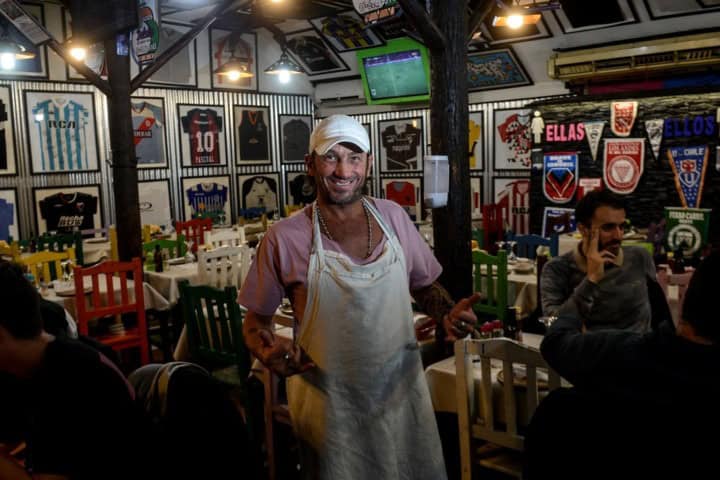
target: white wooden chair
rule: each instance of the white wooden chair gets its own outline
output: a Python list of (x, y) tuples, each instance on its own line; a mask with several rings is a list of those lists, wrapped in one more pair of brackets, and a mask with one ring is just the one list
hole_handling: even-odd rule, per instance
[[(499, 471), (517, 478), (522, 478), (522, 452), (524, 448), (524, 436), (518, 430), (518, 397), (526, 397), (526, 420), (531, 418), (539, 402), (539, 386), (551, 390), (560, 387), (560, 376), (549, 368), (538, 350), (505, 337), (485, 340), (459, 340), (455, 344), (456, 380), (462, 480), (472, 479), (472, 463), (478, 463), (484, 467)], [(499, 415), (495, 412), (493, 400), (494, 384), (499, 383), (497, 369), (492, 370), (491, 359), (502, 360), (502, 398), (503, 414)], [(481, 386), (476, 389), (473, 363), (479, 358), (481, 372)], [(538, 381), (538, 369), (547, 369), (547, 381)], [(513, 364), (525, 366), (524, 378), (513, 368)], [(516, 395), (516, 390), (524, 390), (524, 395)], [(484, 441), (478, 448), (477, 440)]]
[(242, 246), (245, 242), (244, 228), (242, 226), (230, 229), (216, 229), (205, 233), (205, 244), (214, 249), (224, 246)]
[(239, 288), (240, 259), (242, 251), (242, 247), (225, 246), (208, 251), (198, 250), (197, 254), (198, 258), (198, 274), (201, 285), (208, 285), (217, 288), (223, 289), (227, 286), (232, 286)]
[(241, 287), (250, 269), (253, 258), (254, 257), (255, 249), (250, 247), (246, 244), (241, 247), (240, 270), (240, 285)]

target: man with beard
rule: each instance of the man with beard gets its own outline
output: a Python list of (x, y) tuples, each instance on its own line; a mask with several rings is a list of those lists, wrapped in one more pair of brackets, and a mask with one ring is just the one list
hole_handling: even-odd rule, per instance
[[(413, 326), (412, 300), (446, 329), (450, 341), (468, 334), (477, 320), (471, 309), (478, 295), (453, 303), (446, 291), (436, 281), (442, 269), (402, 208), (392, 202), (361, 195), (372, 164), (369, 137), (361, 124), (346, 115), (332, 115), (319, 123), (311, 136), (305, 161), (308, 174), (316, 180), (317, 200), (301, 212), (271, 226), (263, 241), (237, 300), (248, 309), (243, 326), (245, 342), (254, 355), (277, 374), (287, 377), (288, 400), (293, 426), (300, 443), (303, 474), (308, 479), (360, 478), (434, 480), (446, 478), (442, 451)], [(296, 335), (293, 341), (273, 335), (272, 316), (285, 295), (293, 305)]]
[[(625, 203), (621, 198), (606, 190), (588, 192), (578, 203), (574, 212), (582, 238), (574, 250), (553, 259), (544, 266), (541, 279), (541, 294), (543, 313), (547, 316), (556, 316), (562, 307), (574, 308), (588, 330), (617, 329), (626, 329), (642, 333), (650, 329), (653, 310), (667, 316), (667, 305), (651, 305), (650, 298), (656, 299), (658, 288), (653, 260), (647, 251), (641, 247), (622, 246), (623, 231), (626, 215)], [(665, 302), (664, 297), (659, 296), (658, 302)]]

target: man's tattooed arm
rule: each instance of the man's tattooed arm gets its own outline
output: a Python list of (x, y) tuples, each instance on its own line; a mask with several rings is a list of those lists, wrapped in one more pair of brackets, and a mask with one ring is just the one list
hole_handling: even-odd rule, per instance
[(438, 324), (442, 324), (442, 318), (456, 305), (445, 288), (437, 282), (435, 282), (428, 286), (411, 292), (414, 299), (421, 311), (433, 318)]

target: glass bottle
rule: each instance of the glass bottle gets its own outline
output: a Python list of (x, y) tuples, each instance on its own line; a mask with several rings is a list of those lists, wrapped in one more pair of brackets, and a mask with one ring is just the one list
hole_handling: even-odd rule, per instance
[(161, 246), (156, 244), (153, 258), (154, 262), (155, 270), (157, 272), (163, 272), (164, 263), (163, 260), (163, 256), (160, 247)]

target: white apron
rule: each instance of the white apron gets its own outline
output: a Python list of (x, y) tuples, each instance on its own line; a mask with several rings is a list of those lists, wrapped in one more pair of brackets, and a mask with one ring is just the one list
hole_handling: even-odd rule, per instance
[(373, 263), (357, 266), (346, 255), (323, 250), (315, 204), (313, 208), (313, 242), (308, 271), (307, 302), (297, 341), (318, 367), (288, 378), (288, 399), (293, 426), (300, 441), (305, 478), (329, 480), (390, 480), (397, 479), (420, 480), (444, 480), (446, 475), (438, 431), (415, 336), (404, 255), (395, 235), (372, 205), (363, 198), (387, 238), (383, 252)]

